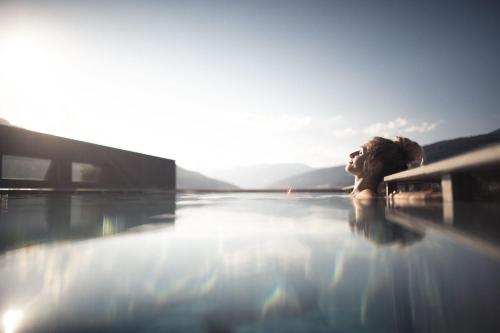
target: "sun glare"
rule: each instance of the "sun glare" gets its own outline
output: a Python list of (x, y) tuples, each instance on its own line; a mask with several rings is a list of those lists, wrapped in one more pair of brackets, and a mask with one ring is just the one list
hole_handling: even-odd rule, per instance
[(4, 116), (13, 124), (38, 130), (50, 129), (49, 123), (50, 117), (44, 110), (49, 110), (53, 109), (54, 100), (58, 101), (61, 94), (61, 84), (59, 84), (61, 73), (61, 63), (65, 56), (58, 35), (48, 28), (42, 25), (31, 25), (25, 22), (21, 24), (0, 26), (0, 87), (2, 91)]
[(34, 28), (22, 27), (3, 28), (0, 32), (0, 64), (2, 72), (11, 76), (24, 78), (28, 76), (32, 77), (41, 70), (45, 68), (50, 64), (52, 59), (51, 53), (52, 49), (50, 41), (45, 33)]
[(22, 316), (21, 312), (17, 310), (11, 309), (10, 309), (3, 314), (2, 319), (2, 324), (3, 332), (6, 333), (14, 333), (19, 327), (21, 322)]

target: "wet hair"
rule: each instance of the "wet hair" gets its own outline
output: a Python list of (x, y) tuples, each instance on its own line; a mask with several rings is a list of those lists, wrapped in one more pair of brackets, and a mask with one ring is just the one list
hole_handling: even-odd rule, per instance
[(423, 151), (421, 146), (417, 143), (407, 138), (397, 136), (395, 141), (380, 137), (373, 137), (368, 143), (363, 146), (366, 148), (366, 158), (363, 167), (364, 174), (374, 177), (379, 181), (381, 181), (383, 177), (401, 171), (407, 170), (410, 165), (422, 163), (423, 157)]

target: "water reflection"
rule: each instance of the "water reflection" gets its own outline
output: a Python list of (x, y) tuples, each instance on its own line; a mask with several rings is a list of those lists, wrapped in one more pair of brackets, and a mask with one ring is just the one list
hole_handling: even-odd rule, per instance
[[(442, 235), (441, 230), (413, 227), (391, 222), (389, 210), (379, 203), (373, 205), (353, 203), (349, 197), (303, 193), (292, 198), (279, 194), (207, 194), (177, 197), (175, 228), (148, 228), (136, 221), (146, 222), (153, 216), (160, 220), (169, 215), (158, 201), (141, 198), (107, 198), (107, 204), (88, 198), (72, 201), (69, 227), (57, 226), (57, 230), (87, 229), (89, 222), (98, 217), (108, 221), (89, 228), (102, 236), (104, 229), (115, 230), (140, 230), (108, 237), (92, 238), (75, 242), (43, 242), (9, 251), (0, 256), (0, 312), (16, 311), (19, 315), (18, 330), (24, 332), (118, 331), (141, 332), (175, 331), (180, 332), (359, 332), (498, 331), (496, 314), (500, 308), (500, 266), (497, 260)], [(35, 200), (28, 210), (48, 210), (47, 205)], [(51, 216), (67, 219), (68, 213), (64, 211)]]
[(370, 200), (368, 201), (353, 200), (354, 211), (349, 220), (351, 228), (354, 234), (362, 235), (378, 244), (384, 244), (399, 243), (402, 245), (409, 245), (422, 239), (425, 233), (420, 230), (410, 229), (402, 225), (391, 223), (386, 219), (385, 201)]
[(107, 236), (123, 232), (135, 227), (147, 224), (172, 224), (175, 220), (175, 194), (148, 194), (108, 195), (90, 194), (78, 195), (56, 194), (48, 195), (16, 196), (2, 196), (2, 205), (0, 211), (0, 253), (10, 249), (40, 243)]

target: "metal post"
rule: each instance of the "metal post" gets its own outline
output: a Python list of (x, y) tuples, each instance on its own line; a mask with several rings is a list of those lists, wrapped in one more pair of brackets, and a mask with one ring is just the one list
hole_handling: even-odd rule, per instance
[(391, 193), (396, 189), (396, 184), (391, 182), (387, 182), (386, 185), (386, 197), (388, 198)]
[(452, 178), (451, 174), (444, 174), (441, 179), (441, 188), (443, 199), (443, 201), (448, 201), (452, 202), (454, 200), (453, 189), (453, 185)]

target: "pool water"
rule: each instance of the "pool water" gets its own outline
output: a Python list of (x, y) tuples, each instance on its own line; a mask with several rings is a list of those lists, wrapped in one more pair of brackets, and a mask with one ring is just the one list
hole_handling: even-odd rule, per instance
[(0, 314), (4, 332), (491, 332), (500, 331), (500, 255), (499, 208), (495, 203), (456, 204), (451, 209), (440, 204), (390, 205), (385, 202), (359, 203), (339, 194), (232, 193), (208, 194), (132, 194), (38, 195), (2, 197), (0, 215)]

